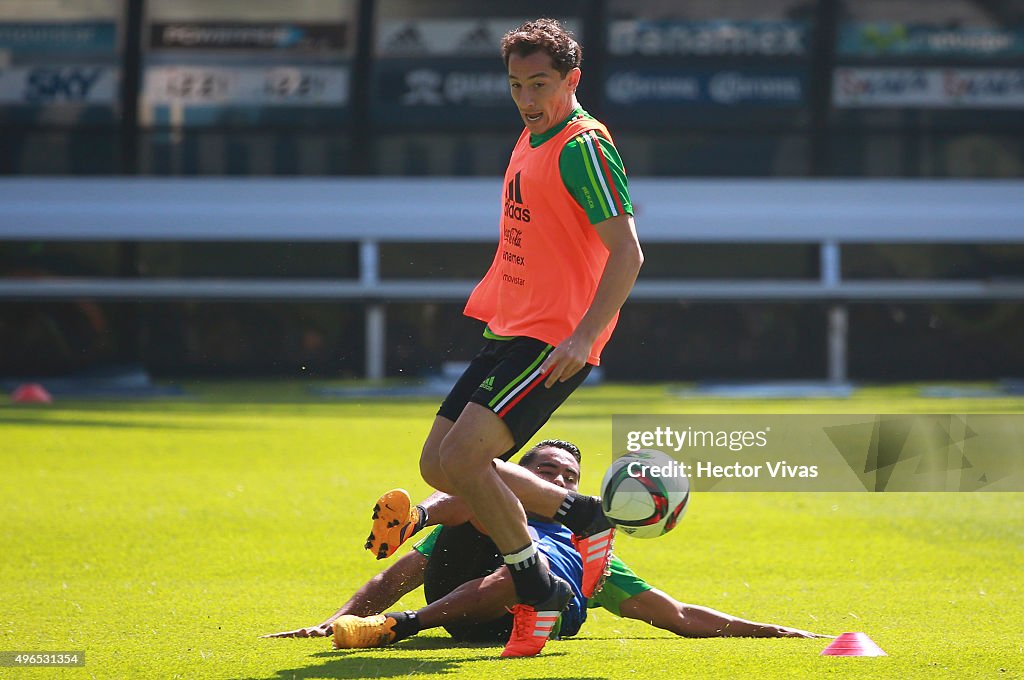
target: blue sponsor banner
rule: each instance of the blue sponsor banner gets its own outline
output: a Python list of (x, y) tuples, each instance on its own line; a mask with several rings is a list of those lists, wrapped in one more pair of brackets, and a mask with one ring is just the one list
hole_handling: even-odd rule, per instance
[(436, 128), (464, 129), (468, 128), (483, 129), (505, 126), (515, 127), (523, 125), (511, 98), (507, 74), (499, 59), (449, 58), (427, 59), (396, 58), (379, 60), (376, 64), (373, 93), (373, 118), (375, 123), (386, 126), (427, 125)]
[(335, 24), (307, 24), (188, 22), (154, 23), (150, 28), (150, 49), (199, 50), (207, 51), (216, 50), (272, 50), (315, 53), (350, 52), (349, 25), (345, 23)]
[(850, 57), (884, 57), (901, 56), (924, 57), (969, 57), (973, 58), (1024, 57), (1024, 27), (1008, 29), (990, 28), (944, 28), (935, 26), (908, 24), (893, 22), (844, 23), (840, 28), (837, 48), (839, 56)]
[(839, 108), (946, 108), (1019, 109), (1024, 108), (1024, 69), (862, 67), (843, 67), (836, 69), (833, 81), (833, 103)]
[(0, 70), (0, 122), (31, 122), (44, 121), (56, 124), (72, 124), (84, 122), (101, 123), (113, 123), (119, 118), (118, 89), (120, 85), (120, 67), (103, 64), (72, 63), (20, 66)]
[(706, 70), (644, 67), (632, 68), (619, 67), (610, 71), (605, 82), (604, 95), (609, 106), (638, 109), (654, 109), (662, 112), (667, 108), (716, 107), (788, 107), (801, 106), (805, 103), (807, 76), (804, 70), (771, 69), (767, 70), (737, 69)]
[(721, 19), (704, 21), (664, 21), (614, 20), (609, 25), (607, 45), (610, 53), (619, 56), (665, 57), (806, 57), (809, 53), (810, 23), (805, 21), (748, 21)]
[(6, 64), (0, 64), (0, 122), (39, 122), (71, 125), (84, 122), (97, 123), (115, 123), (119, 117), (118, 99), (121, 74), (119, 62), (117, 24), (113, 21), (82, 21), (52, 22), (17, 21), (0, 23), (0, 53), (4, 53)]
[(114, 22), (98, 21), (90, 22), (0, 22), (0, 49), (9, 51), (17, 56), (22, 53), (30, 54), (49, 53), (61, 54), (86, 52), (95, 53), (117, 53), (117, 27)]

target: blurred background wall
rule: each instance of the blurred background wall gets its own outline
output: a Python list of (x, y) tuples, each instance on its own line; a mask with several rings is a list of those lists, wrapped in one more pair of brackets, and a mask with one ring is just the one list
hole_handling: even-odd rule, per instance
[[(610, 126), (630, 175), (690, 178), (1021, 178), (1024, 168), (1024, 0), (613, 0), (487, 3), (465, 0), (0, 0), (0, 174), (25, 176), (500, 176), (522, 125), (511, 103), (497, 44), (503, 32), (528, 18), (553, 14), (575, 30), (584, 47), (582, 105)], [(156, 376), (363, 375), (364, 317), (358, 303), (69, 302), (24, 302), (0, 300), (0, 376), (57, 375), (110, 364), (141, 364)], [(826, 304), (686, 302), (628, 304), (607, 355), (607, 377), (622, 380), (817, 378), (826, 373)], [(885, 303), (850, 304), (849, 376), (855, 380), (984, 379), (1024, 375), (1024, 306), (1020, 303)], [(101, 243), (4, 241), (0, 231), (0, 276), (352, 277), (360, 265), (355, 244), (135, 242)], [(843, 249), (844, 278), (995, 279), (1024, 277), (1024, 249), (1017, 244), (854, 245)], [(643, 276), (748, 279), (819, 276), (820, 259), (814, 244), (693, 244), (649, 247)], [(416, 376), (438, 370), (442, 361), (469, 359), (477, 343), (459, 304), (390, 304), (386, 363), (388, 375)], [(381, 273), (394, 277), (478, 277), (487, 269), (494, 246), (469, 244), (433, 250), (395, 243), (382, 248)]]

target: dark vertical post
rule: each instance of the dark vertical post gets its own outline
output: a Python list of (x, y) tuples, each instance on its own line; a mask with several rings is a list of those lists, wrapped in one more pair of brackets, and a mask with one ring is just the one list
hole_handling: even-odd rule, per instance
[[(136, 176), (139, 171), (139, 96), (141, 87), (142, 41), (144, 0), (125, 0), (125, 15), (122, 50), (122, 72), (120, 94), (121, 113), (120, 130), (120, 170), (122, 175)], [(142, 330), (139, 303), (128, 302), (119, 306), (115, 328), (119, 363), (137, 364), (142, 361), (141, 342)], [(117, 244), (117, 275), (123, 278), (137, 278), (139, 274), (139, 246), (137, 242), (122, 241)]]
[(584, 108), (599, 120), (603, 120), (604, 112), (604, 85), (607, 60), (607, 28), (609, 15), (608, 0), (591, 0), (577, 4), (582, 20), (582, 36), (579, 36), (584, 55), (580, 102)]
[(356, 51), (352, 66), (351, 91), (351, 155), (350, 174), (363, 175), (371, 174), (375, 171), (372, 156), (373, 148), (371, 110), (372, 66), (374, 45), (375, 12), (376, 8), (374, 0), (359, 0), (356, 27)]
[[(816, 177), (827, 176), (832, 169), (830, 130), (830, 115), (832, 103), (833, 74), (836, 63), (836, 48), (841, 0), (819, 0), (816, 17), (809, 88), (809, 101), (811, 117), (810, 143), (811, 149), (810, 174)], [(829, 383), (840, 384), (847, 382), (848, 344), (848, 309), (844, 303), (828, 305), (826, 324), (826, 356)], [(841, 244), (832, 241), (822, 244), (821, 277), (825, 287), (838, 286), (841, 278)]]
[(120, 166), (121, 174), (133, 175), (138, 173), (138, 106), (141, 83), (141, 60), (143, 0), (125, 0), (126, 15), (124, 24), (122, 62), (122, 74), (120, 91), (121, 109), (121, 122), (120, 129), (121, 153)]
[(810, 174), (817, 177), (829, 174), (831, 167), (831, 154), (829, 134), (830, 113), (832, 102), (833, 73), (836, 63), (836, 47), (841, 0), (819, 0), (817, 9), (813, 42), (811, 49), (812, 58), (809, 76), (809, 87), (808, 98), (810, 109)]
[[(351, 101), (352, 107), (351, 149), (352, 153), (351, 174), (366, 175), (374, 173), (376, 168), (373, 159), (374, 138), (371, 114), (372, 70), (375, 39), (374, 33), (376, 4), (374, 0), (359, 0), (358, 7), (356, 51), (353, 66)], [(365, 377), (370, 380), (382, 380), (386, 372), (386, 305), (382, 302), (364, 302)], [(373, 287), (378, 280), (379, 254), (376, 242), (364, 241), (360, 246), (360, 280), (366, 285)]]
[(580, 85), (580, 102), (589, 113), (599, 120), (603, 120), (604, 78), (604, 71), (607, 60), (606, 47), (608, 32), (608, 0), (590, 0), (590, 2), (581, 2), (577, 4), (578, 14), (583, 21), (583, 36), (577, 36), (583, 46), (583, 79)]

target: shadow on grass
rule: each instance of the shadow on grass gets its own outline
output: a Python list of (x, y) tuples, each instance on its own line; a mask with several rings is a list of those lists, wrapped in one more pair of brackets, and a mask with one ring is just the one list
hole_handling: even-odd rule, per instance
[[(39, 426), (48, 428), (61, 427), (91, 427), (117, 429), (145, 429), (187, 431), (194, 430), (227, 431), (243, 429), (242, 425), (214, 424), (183, 424), (164, 421), (148, 421), (133, 419), (127, 419), (122, 421), (109, 419), (88, 419), (48, 418), (45, 413), (35, 417), (27, 415), (12, 416), (4, 412), (0, 417), (0, 425), (16, 425)], [(258, 429), (248, 422), (243, 425), (245, 430)]]
[(214, 417), (260, 416), (267, 413), (277, 416), (334, 416), (347, 409), (357, 409), (352, 415), (368, 419), (406, 417), (402, 413), (386, 408), (398, 403), (400, 408), (405, 407), (422, 406), (424, 414), (429, 413), (431, 418), (442, 398), (418, 400), (406, 399), (347, 401), (314, 399), (302, 400), (264, 399), (240, 397), (233, 401), (221, 400), (179, 402), (122, 402), (108, 401), (82, 402), (60, 401), (50, 405), (3, 403), (3, 394), (0, 392), (0, 414), (18, 414), (12, 417), (42, 418), (51, 413), (65, 412), (72, 410), (84, 413), (122, 411), (128, 414), (156, 413), (161, 416)]
[(701, 638), (686, 638), (679, 636), (669, 634), (663, 635), (656, 635), (640, 636), (631, 634), (629, 635), (589, 636), (571, 639), (575, 642), (602, 641), (643, 640), (673, 640), (696, 639)]
[[(498, 658), (500, 650), (492, 645), (458, 645), (459, 657), (422, 655), (411, 658), (404, 656), (389, 656), (381, 650), (343, 650), (317, 653), (311, 656), (322, 661), (319, 665), (277, 670), (275, 675), (260, 678), (249, 678), (244, 680), (282, 680), (286, 678), (383, 678), (413, 675), (444, 674), (468, 670), (477, 662), (491, 662)], [(401, 646), (403, 650), (454, 650), (450, 640), (417, 640)], [(544, 652), (544, 658), (563, 656), (565, 652)], [(506, 663), (515, 664), (523, 661), (509, 659)], [(604, 678), (590, 678), (585, 680), (608, 680)]]

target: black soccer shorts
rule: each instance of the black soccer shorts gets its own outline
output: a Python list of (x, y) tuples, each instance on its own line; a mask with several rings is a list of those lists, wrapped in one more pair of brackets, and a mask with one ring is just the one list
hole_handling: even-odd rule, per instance
[(514, 440), (514, 446), (501, 457), (506, 460), (528, 443), (554, 412), (587, 377), (593, 367), (589, 363), (565, 382), (558, 382), (550, 388), (544, 387), (544, 378), (538, 368), (555, 347), (530, 337), (516, 337), (506, 340), (488, 339), (441, 404), (438, 415), (456, 421), (469, 401), (481, 405), (495, 413), (508, 427)]
[[(433, 548), (424, 573), (424, 597), (429, 604), (442, 598), (466, 582), (485, 577), (503, 566), (503, 558), (489, 537), (482, 534), (468, 522), (462, 525), (442, 529)], [(512, 615), (505, 615), (491, 621), (468, 624), (452, 623), (444, 627), (455, 640), (469, 642), (504, 642), (510, 637), (512, 626)]]

